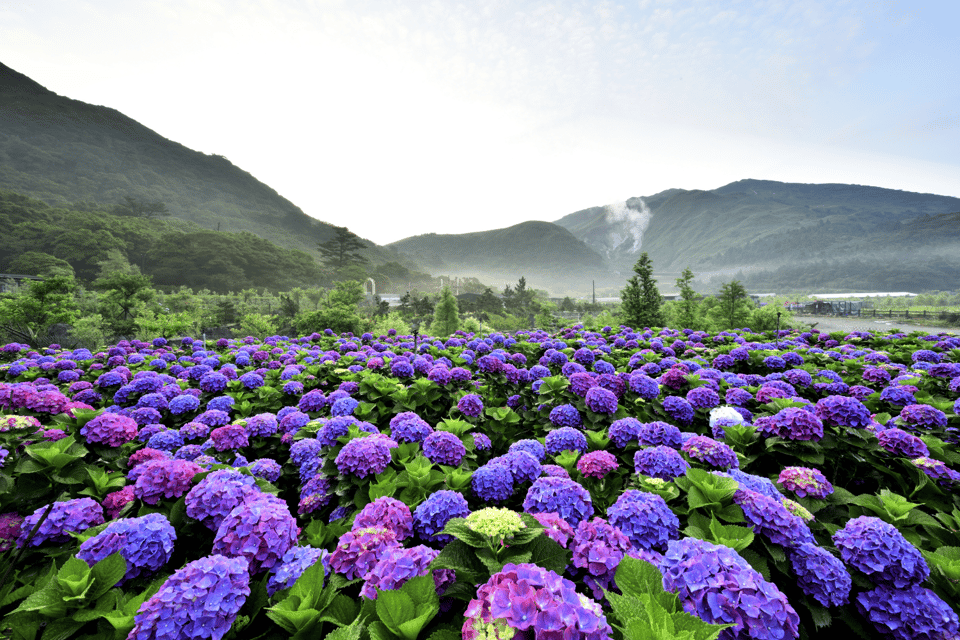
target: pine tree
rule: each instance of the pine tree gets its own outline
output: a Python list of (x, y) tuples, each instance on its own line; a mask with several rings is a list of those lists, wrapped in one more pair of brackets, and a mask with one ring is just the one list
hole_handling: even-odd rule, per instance
[(359, 266), (368, 262), (367, 258), (359, 253), (365, 246), (362, 240), (345, 227), (335, 227), (336, 235), (325, 242), (318, 243), (317, 248), (321, 255), (321, 261), (326, 268), (337, 270), (353, 265)]
[(737, 279), (727, 283), (723, 283), (718, 296), (722, 319), (727, 325), (727, 329), (732, 329), (743, 325), (748, 321), (751, 309), (747, 292), (744, 286)]
[(664, 321), (661, 306), (663, 301), (653, 277), (652, 263), (647, 253), (643, 252), (634, 267), (635, 276), (630, 278), (621, 293), (623, 313), (626, 324), (636, 328), (647, 327), (663, 327)]
[(696, 329), (698, 324), (699, 308), (698, 294), (694, 290), (691, 285), (695, 276), (688, 266), (683, 271), (680, 278), (676, 279), (676, 285), (680, 292), (681, 299), (679, 303), (679, 311), (677, 319), (680, 326), (676, 328), (685, 328)]
[(459, 312), (457, 300), (449, 288), (445, 286), (441, 294), (440, 299), (435, 308), (433, 322), (431, 326), (431, 332), (442, 337), (448, 336), (455, 332), (459, 327)]

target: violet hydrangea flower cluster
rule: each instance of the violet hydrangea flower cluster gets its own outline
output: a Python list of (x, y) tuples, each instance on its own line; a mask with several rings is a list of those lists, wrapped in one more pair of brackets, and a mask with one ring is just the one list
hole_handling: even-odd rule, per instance
[(824, 426), (845, 427), (857, 427), (864, 428), (870, 425), (872, 421), (869, 409), (855, 398), (839, 395), (831, 395), (819, 400), (815, 405), (814, 414), (823, 422)]
[(335, 572), (341, 574), (349, 580), (365, 577), (368, 572), (374, 567), (387, 549), (399, 547), (396, 537), (396, 533), (391, 529), (381, 526), (353, 529), (341, 536), (336, 548), (330, 555), (329, 566)]
[(269, 494), (260, 493), (249, 497), (235, 508), (222, 520), (214, 538), (213, 553), (234, 557), (239, 556), (244, 557), (249, 563), (248, 568), (252, 576), (271, 568), (277, 563), (287, 550), (296, 544), (300, 531), (294, 518), (283, 500)]
[(864, 617), (868, 619), (883, 636), (897, 640), (942, 640), (960, 637), (960, 621), (955, 611), (930, 589), (915, 585), (900, 589), (893, 588), (887, 585), (880, 585), (876, 589), (859, 593), (856, 598), (857, 608)]
[(232, 558), (216, 554), (189, 563), (166, 580), (157, 592), (140, 607), (134, 618), (134, 626), (127, 637), (131, 640), (157, 640), (197, 638), (209, 638), (219, 640), (228, 632), (250, 592), (248, 566), (247, 560), (241, 557)]
[(266, 586), (268, 596), (272, 596), (278, 591), (292, 587), (304, 572), (318, 561), (323, 563), (325, 579), (329, 571), (328, 562), (329, 554), (328, 550), (311, 547), (299, 546), (293, 546), (285, 552), (279, 562), (274, 565), (270, 572)]
[(577, 460), (577, 468), (584, 477), (588, 477), (601, 479), (619, 467), (618, 459), (612, 454), (603, 450), (598, 450), (586, 454)]
[[(48, 542), (58, 544), (70, 541), (69, 531), (76, 533), (104, 523), (103, 510), (100, 504), (87, 497), (52, 503), (53, 507), (28, 544), (33, 548)], [(26, 543), (28, 537), (47, 509), (48, 505), (38, 508), (21, 522), (17, 546), (22, 548)]]
[(533, 564), (517, 564), (509, 563), (477, 589), (477, 597), (468, 604), (462, 629), (463, 640), (478, 640), (486, 638), (512, 638), (519, 631), (531, 635), (536, 640), (605, 640), (611, 637), (612, 631), (599, 604), (577, 592), (574, 584), (556, 573)]
[(628, 490), (623, 492), (613, 505), (606, 510), (610, 524), (616, 526), (627, 536), (634, 547), (642, 549), (664, 551), (670, 541), (678, 538), (679, 520), (660, 495), (635, 490)]
[(146, 504), (155, 505), (162, 499), (180, 498), (190, 490), (193, 477), (204, 470), (193, 461), (170, 459), (155, 459), (138, 466), (132, 471), (138, 471), (134, 486), (134, 495)]
[(833, 540), (844, 562), (865, 574), (877, 584), (893, 586), (899, 589), (917, 585), (927, 579), (930, 573), (929, 567), (918, 549), (906, 540), (894, 526), (872, 516), (861, 516), (847, 522), (845, 526), (833, 535)]
[(843, 562), (822, 548), (810, 543), (802, 543), (791, 551), (789, 558), (799, 586), (803, 592), (812, 597), (825, 607), (841, 606), (848, 603), (852, 585), (852, 579)]
[(458, 466), (466, 454), (466, 449), (459, 437), (452, 433), (445, 431), (435, 431), (424, 439), (422, 444), (424, 456), (432, 462), (436, 464), (452, 466)]
[(356, 516), (352, 528), (359, 529), (381, 526), (391, 529), (395, 534), (398, 541), (404, 540), (413, 534), (413, 518), (409, 507), (399, 499), (383, 496), (365, 506)]
[(377, 590), (391, 590), (398, 589), (409, 580), (415, 577), (426, 575), (430, 572), (429, 565), (438, 555), (439, 551), (423, 545), (419, 545), (412, 548), (392, 547), (385, 550), (376, 564), (364, 577), (364, 583), (360, 591), (360, 595), (373, 600), (377, 600)]
[(727, 445), (706, 436), (695, 435), (686, 440), (680, 449), (692, 459), (718, 469), (738, 468), (739, 463), (736, 453)]
[(81, 435), (85, 437), (87, 442), (101, 444), (111, 447), (118, 447), (132, 440), (137, 437), (139, 426), (135, 420), (129, 417), (114, 413), (102, 413), (85, 424), (80, 430)]
[(690, 465), (676, 450), (666, 445), (646, 448), (636, 452), (634, 456), (634, 467), (637, 474), (649, 476), (665, 480), (671, 480), (685, 474)]
[(671, 541), (659, 567), (663, 575), (663, 589), (676, 592), (685, 610), (709, 623), (730, 623), (736, 626), (721, 632), (719, 639), (726, 640), (743, 637), (766, 639), (798, 638), (799, 617), (782, 592), (774, 585), (768, 582), (731, 548), (692, 538), (685, 538), (677, 541)]
[(153, 513), (141, 517), (115, 520), (108, 525), (105, 530), (83, 542), (77, 554), (78, 558), (85, 561), (91, 567), (104, 558), (114, 553), (120, 553), (126, 562), (126, 572), (117, 585), (142, 575), (156, 572), (170, 560), (176, 538), (176, 532), (166, 517), (158, 513)]
[(530, 486), (523, 503), (524, 511), (531, 514), (550, 512), (556, 513), (572, 526), (577, 526), (580, 521), (590, 517), (595, 513), (589, 493), (578, 483), (569, 479), (548, 476), (539, 478)]
[(762, 535), (775, 544), (788, 548), (793, 548), (803, 543), (815, 543), (815, 539), (804, 521), (787, 510), (783, 503), (751, 490), (747, 489), (738, 489), (735, 493), (733, 499), (734, 503), (741, 507), (747, 522), (754, 532)]
[(783, 469), (779, 475), (777, 482), (782, 485), (788, 490), (794, 492), (798, 497), (803, 498), (808, 496), (819, 499), (823, 499), (833, 493), (833, 486), (819, 470), (805, 467), (791, 466)]
[(334, 461), (341, 474), (351, 474), (361, 478), (371, 475), (376, 475), (384, 471), (391, 462), (391, 456), (390, 449), (399, 446), (396, 442), (385, 436), (375, 436), (356, 438), (348, 442), (341, 450)]
[(451, 518), (464, 518), (471, 512), (466, 500), (460, 493), (450, 490), (440, 490), (433, 493), (417, 506), (412, 515), (414, 529), (418, 537), (423, 541), (444, 544), (451, 542), (454, 538), (448, 534), (440, 534)]
[(787, 440), (806, 441), (820, 441), (824, 434), (824, 425), (820, 418), (815, 414), (796, 407), (786, 407), (768, 419), (757, 423), (757, 430), (768, 436), (776, 436)]
[(186, 512), (189, 517), (201, 521), (207, 528), (216, 531), (225, 517), (236, 507), (249, 497), (259, 492), (254, 477), (246, 475), (232, 469), (220, 469), (210, 473), (188, 492), (185, 498)]

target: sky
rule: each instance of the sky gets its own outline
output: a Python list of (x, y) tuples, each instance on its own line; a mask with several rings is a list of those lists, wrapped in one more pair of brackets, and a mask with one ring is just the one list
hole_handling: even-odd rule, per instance
[(571, 212), (676, 188), (709, 190), (746, 178), (808, 183), (848, 183), (960, 197), (960, 2), (953, 0), (655, 0), (606, 1), (408, 0), (16, 0), (0, 4), (0, 61), (60, 95), (116, 109), (165, 137), (199, 151), (221, 155), (279, 192), (309, 215), (381, 244), (424, 233), (460, 233), (507, 227), (528, 220), (554, 221)]

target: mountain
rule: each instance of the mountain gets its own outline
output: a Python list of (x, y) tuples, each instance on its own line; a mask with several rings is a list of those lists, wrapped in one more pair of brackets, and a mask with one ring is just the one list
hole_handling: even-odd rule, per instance
[[(334, 237), (334, 226), (312, 218), (282, 196), (222, 156), (204, 154), (167, 139), (114, 109), (84, 103), (57, 95), (22, 74), (0, 63), (0, 187), (37, 198), (55, 207), (83, 201), (110, 206), (130, 197), (143, 202), (162, 202), (173, 217), (196, 223), (206, 229), (233, 232), (249, 232), (290, 249), (299, 249), (316, 256), (316, 244)], [(367, 240), (366, 255), (377, 263), (397, 258)]]
[[(907, 282), (915, 289), (950, 289), (960, 274), (960, 198), (845, 184), (798, 184), (759, 180), (741, 180), (710, 191), (673, 189), (645, 197), (636, 197), (620, 203), (575, 212), (555, 221), (608, 260), (611, 269), (628, 276), (641, 251), (648, 251), (660, 279), (671, 282), (683, 268), (690, 266), (701, 282), (712, 277), (716, 283), (735, 277), (758, 287), (771, 286), (781, 288), (838, 287), (898, 290)], [(892, 260), (902, 266), (897, 274), (873, 268)], [(851, 271), (859, 274), (851, 280)]]
[(440, 272), (454, 276), (463, 275), (479, 277), (483, 282), (514, 284), (523, 276), (531, 288), (547, 289), (556, 294), (566, 291), (589, 291), (592, 277), (607, 277), (609, 271), (605, 259), (565, 228), (548, 222), (528, 221), (507, 228), (463, 234), (426, 234), (407, 238), (390, 244), (386, 247), (400, 252), (432, 272)]

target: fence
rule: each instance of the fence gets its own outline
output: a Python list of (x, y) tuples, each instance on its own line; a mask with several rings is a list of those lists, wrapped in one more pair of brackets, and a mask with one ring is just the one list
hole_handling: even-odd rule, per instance
[(910, 309), (893, 309), (883, 310), (862, 308), (846, 313), (841, 312), (825, 313), (807, 309), (794, 311), (794, 315), (833, 315), (851, 317), (876, 318), (892, 318), (914, 320), (937, 320), (955, 324), (960, 322), (960, 312), (942, 311), (937, 312), (924, 310), (911, 312)]

